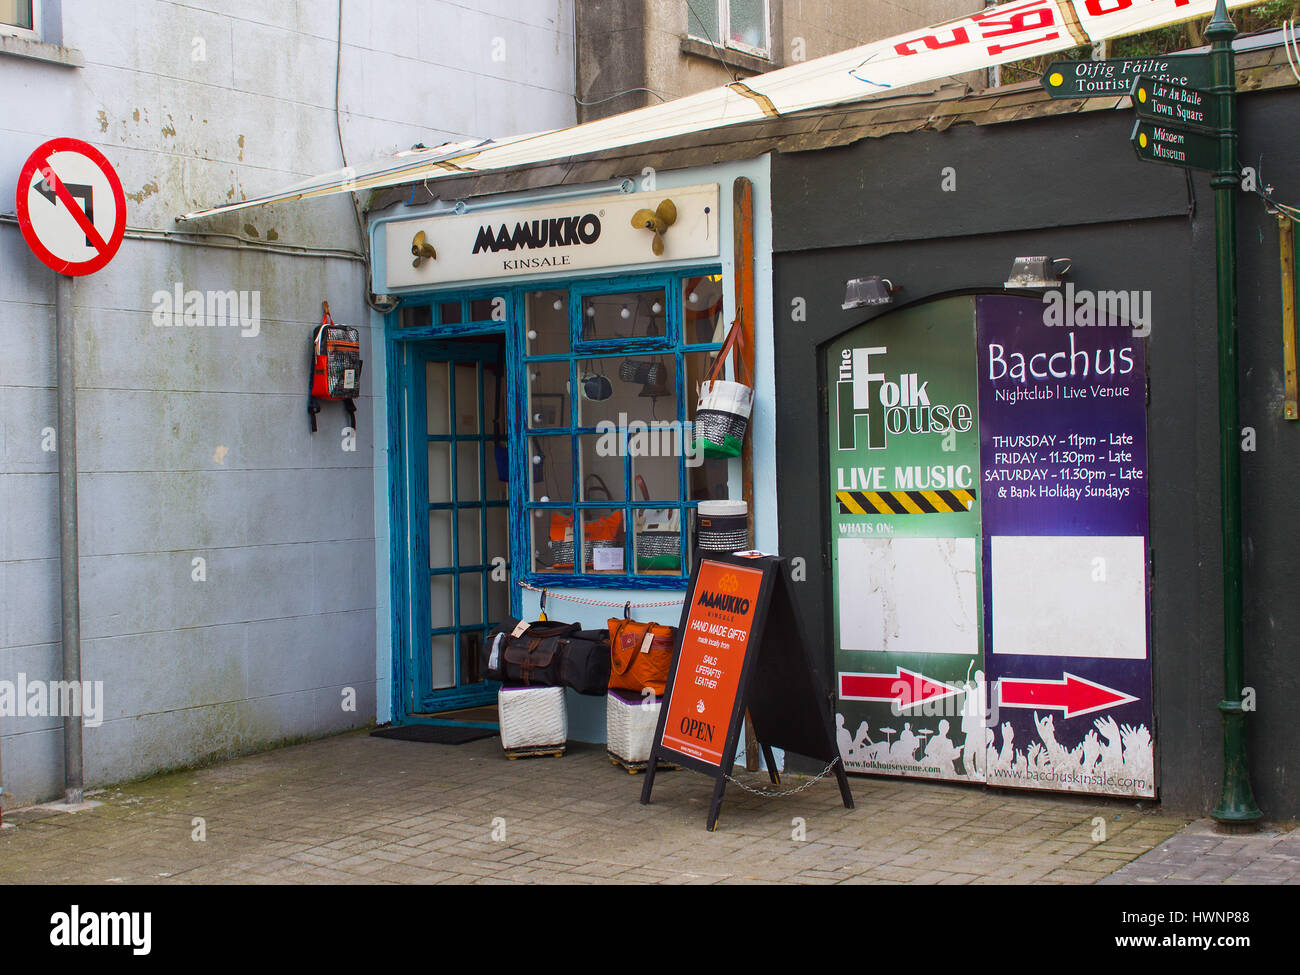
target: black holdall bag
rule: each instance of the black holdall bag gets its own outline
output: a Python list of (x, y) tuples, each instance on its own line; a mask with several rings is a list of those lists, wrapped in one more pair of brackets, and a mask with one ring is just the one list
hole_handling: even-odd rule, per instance
[(595, 630), (578, 630), (569, 637), (562, 638), (561, 677), (563, 684), (582, 694), (603, 696), (607, 693), (611, 670), (611, 655), (607, 629)]
[(515, 685), (568, 686), (583, 694), (604, 694), (607, 689), (610, 667), (610, 653), (606, 631), (582, 631), (577, 623), (565, 624), (546, 620), (527, 623), (508, 617), (489, 633), (483, 649), (483, 669), (488, 679)]

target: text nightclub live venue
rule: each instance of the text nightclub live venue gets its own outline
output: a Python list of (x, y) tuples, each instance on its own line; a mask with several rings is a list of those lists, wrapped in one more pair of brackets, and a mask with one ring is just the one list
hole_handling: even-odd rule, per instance
[[(381, 721), (420, 722), (496, 700), (481, 663), (484, 636), (499, 620), (553, 618), (599, 630), (614, 616), (676, 624), (698, 547), (699, 509), (743, 514), (733, 547), (780, 554), (829, 700), (841, 759), (849, 772), (1157, 800), (1172, 810), (1210, 811), (1222, 780), (1223, 645), (1213, 192), (1207, 174), (1141, 161), (1129, 145), (1133, 109), (1127, 95), (1054, 100), (1036, 83), (981, 90), (947, 84), (828, 107), (495, 169), (388, 182), (369, 201), (372, 288), (393, 310), (374, 314), (368, 372), (375, 424)], [(1277, 35), (1237, 39), (1239, 159), (1253, 168), (1238, 195), (1240, 417), (1250, 779), (1270, 818), (1300, 816), (1299, 733), (1285, 702), (1300, 689), (1294, 646), (1300, 615), (1288, 563), (1296, 532), (1295, 283), (1291, 223), (1268, 202), (1300, 199), (1298, 93)], [(754, 398), (739, 457), (705, 456), (691, 449), (700, 386), (712, 377), (748, 384)], [(568, 691), (569, 738), (604, 741), (605, 701)], [(786, 754), (786, 764), (810, 772), (820, 766)]]

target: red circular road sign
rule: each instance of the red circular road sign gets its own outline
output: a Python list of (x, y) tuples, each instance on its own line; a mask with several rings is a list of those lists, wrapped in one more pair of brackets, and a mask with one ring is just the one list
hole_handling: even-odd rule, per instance
[(41, 145), (30, 157), (21, 170), (16, 193), (16, 210), (20, 229), (30, 248), (42, 262), (58, 273), (74, 276), (89, 275), (103, 268), (116, 253), (122, 241), (126, 222), (125, 198), (121, 181), (108, 160), (98, 149), (76, 138), (58, 138)]

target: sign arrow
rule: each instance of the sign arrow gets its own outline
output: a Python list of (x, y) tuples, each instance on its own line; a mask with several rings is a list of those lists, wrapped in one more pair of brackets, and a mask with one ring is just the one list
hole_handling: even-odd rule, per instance
[[(67, 191), (69, 196), (84, 203), (84, 214), (87, 221), (93, 226), (94, 217), (93, 212), (93, 187), (86, 184), (74, 184), (65, 182), (61, 184)], [(43, 176), (42, 180), (33, 187), (34, 191), (44, 198), (51, 204), (57, 206), (59, 197), (56, 187), (50, 183), (49, 179)], [(97, 246), (88, 235), (85, 241), (87, 247)]]
[(1134, 83), (1130, 94), (1137, 117), (1153, 121), (1207, 128), (1216, 131), (1219, 122), (1217, 98), (1208, 92), (1192, 87), (1170, 83), (1157, 78), (1140, 76)]
[(1135, 697), (1066, 672), (1061, 680), (1045, 680), (1001, 678), (999, 682), (999, 706), (1006, 707), (1063, 711), (1066, 719), (1137, 701)]
[(1052, 98), (1078, 98), (1128, 95), (1137, 76), (1142, 75), (1182, 85), (1206, 88), (1211, 84), (1209, 58), (1203, 55), (1178, 54), (1151, 58), (1129, 58), (1052, 62), (1040, 78), (1040, 84)]
[(1213, 172), (1219, 168), (1219, 136), (1196, 129), (1191, 129), (1138, 119), (1134, 126), (1130, 140), (1140, 160)]
[(892, 702), (899, 711), (911, 708), (926, 702), (939, 700), (962, 693), (964, 688), (937, 681), (897, 666), (893, 674), (850, 673), (842, 672), (839, 676), (839, 697), (843, 700)]

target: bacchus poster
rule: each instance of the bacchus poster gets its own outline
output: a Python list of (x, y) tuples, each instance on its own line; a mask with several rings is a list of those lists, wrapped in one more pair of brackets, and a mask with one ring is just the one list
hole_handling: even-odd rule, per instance
[(987, 770), (991, 785), (1153, 797), (1155, 790), (1148, 613), (1148, 498), (1146, 471), (1145, 342), (1128, 323), (1085, 305), (990, 295), (977, 299), (985, 598), (984, 612), (989, 680), (996, 681)]
[(888, 314), (846, 333), (826, 350), (828, 445), (838, 741), (847, 770), (932, 778), (986, 780), (990, 785), (1135, 796), (1155, 795), (1149, 626), (1144, 342), (1125, 322), (1078, 307), (1054, 307), (1048, 300), (1015, 296), (952, 298)]

